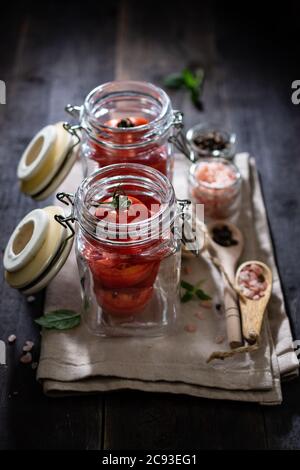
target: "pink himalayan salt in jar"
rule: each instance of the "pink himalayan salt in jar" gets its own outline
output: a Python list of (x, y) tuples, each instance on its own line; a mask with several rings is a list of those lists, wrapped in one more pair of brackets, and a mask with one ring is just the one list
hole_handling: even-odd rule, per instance
[(191, 199), (196, 203), (200, 204), (204, 204), (204, 214), (206, 219), (222, 219), (234, 217), (238, 212), (240, 204), (240, 199), (241, 177), (237, 167), (232, 163), (222, 158), (210, 158), (206, 159), (202, 159), (190, 167), (189, 190)]

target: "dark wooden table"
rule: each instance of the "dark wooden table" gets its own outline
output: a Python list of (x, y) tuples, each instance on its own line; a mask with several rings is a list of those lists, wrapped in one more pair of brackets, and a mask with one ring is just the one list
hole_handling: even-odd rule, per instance
[[(68, 102), (81, 104), (86, 93), (100, 83), (118, 78), (144, 79), (160, 85), (165, 75), (194, 63), (204, 65), (207, 76), (204, 96), (205, 110), (202, 114), (194, 108), (184, 92), (171, 94), (174, 106), (185, 112), (186, 126), (205, 120), (218, 120), (237, 131), (238, 149), (249, 151), (255, 156), (260, 172), (285, 295), (295, 337), (300, 339), (298, 292), (300, 281), (300, 244), (299, 178), (300, 174), (300, 106), (291, 104), (291, 82), (300, 78), (297, 22), (300, 14), (295, 2), (285, 2), (281, 9), (274, 4), (266, 15), (259, 4), (241, 2), (239, 7), (229, 9), (228, 2), (222, 9), (212, 2), (193, 4), (189, 1), (173, 2), (95, 2), (87, 0), (80, 2), (42, 4), (37, 9), (28, 1), (18, 8), (15, 3), (0, 19), (0, 79), (7, 83), (7, 105), (0, 105), (0, 153), (1, 223), (0, 238), (2, 252), (16, 221), (38, 205), (20, 194), (16, 177), (16, 166), (24, 147), (35, 132), (48, 123), (65, 118), (63, 107)], [(42, 312), (43, 294), (30, 304), (20, 295), (2, 282), (0, 300), (0, 339), (6, 339), (11, 332), (18, 336), (17, 345), (8, 348), (7, 368), (0, 367), (0, 449), (147, 449), (196, 448), (200, 449), (247, 448), (300, 448), (300, 382), (296, 380), (283, 386), (284, 402), (280, 407), (262, 407), (255, 405), (197, 399), (192, 397), (132, 392), (120, 392), (73, 398), (51, 399), (44, 396), (32, 369), (18, 363), (23, 341), (30, 338), (39, 344), (39, 332), (32, 319)]]

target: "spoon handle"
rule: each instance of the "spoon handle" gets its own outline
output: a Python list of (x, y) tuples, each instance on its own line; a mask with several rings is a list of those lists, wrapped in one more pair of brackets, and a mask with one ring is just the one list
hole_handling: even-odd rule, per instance
[(230, 347), (233, 349), (240, 347), (243, 345), (241, 326), (241, 321), (239, 309), (238, 304), (237, 294), (230, 288), (226, 280), (224, 278), (224, 305), (226, 322), (227, 336)]

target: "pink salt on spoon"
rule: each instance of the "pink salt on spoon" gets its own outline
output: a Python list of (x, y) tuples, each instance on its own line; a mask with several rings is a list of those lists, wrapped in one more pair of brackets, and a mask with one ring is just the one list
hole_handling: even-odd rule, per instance
[(251, 344), (255, 343), (259, 338), (265, 311), (272, 291), (272, 273), (269, 267), (265, 264), (259, 261), (247, 261), (240, 266), (236, 274), (236, 285), (238, 285), (243, 296), (239, 302), (242, 321), (242, 328), (243, 336), (248, 343)]

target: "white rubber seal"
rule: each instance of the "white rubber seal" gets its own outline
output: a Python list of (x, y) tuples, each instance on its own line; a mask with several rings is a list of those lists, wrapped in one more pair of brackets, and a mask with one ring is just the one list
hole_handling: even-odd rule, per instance
[(37, 196), (32, 195), (33, 198), (38, 201), (41, 201), (47, 198), (55, 192), (55, 191), (69, 174), (73, 166), (77, 159), (77, 149), (70, 148), (76, 143), (72, 140), (70, 145), (69, 150), (66, 154), (65, 159), (65, 163), (63, 163), (62, 167), (57, 175), (53, 178), (52, 182), (48, 185), (45, 191), (40, 192)]
[(32, 211), (26, 216), (21, 221), (17, 226), (11, 236), (5, 250), (3, 262), (5, 270), (9, 272), (14, 272), (24, 267), (35, 255), (41, 247), (45, 239), (49, 223), (49, 218), (47, 213), (41, 209), (37, 209)]
[(58, 273), (64, 265), (70, 253), (73, 243), (73, 237), (67, 241), (62, 253), (50, 271), (46, 273), (46, 275), (42, 277), (39, 282), (28, 288), (21, 289), (22, 293), (26, 295), (31, 295), (36, 293), (48, 286), (51, 281)]
[(48, 125), (39, 131), (31, 141), (23, 153), (19, 163), (17, 171), (17, 175), (20, 180), (25, 181), (31, 179), (37, 173), (44, 162), (51, 148), (54, 144), (57, 136), (57, 131), (54, 125)]

